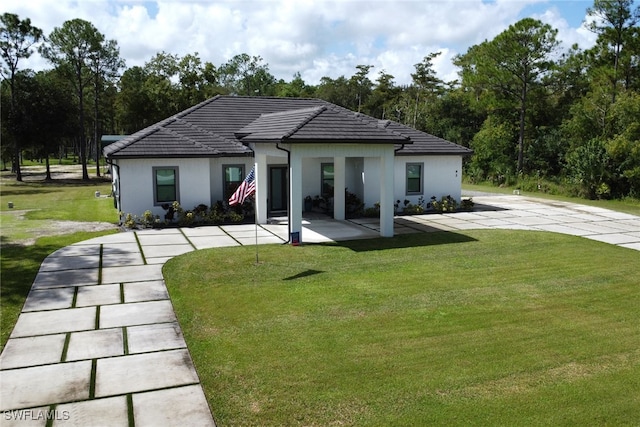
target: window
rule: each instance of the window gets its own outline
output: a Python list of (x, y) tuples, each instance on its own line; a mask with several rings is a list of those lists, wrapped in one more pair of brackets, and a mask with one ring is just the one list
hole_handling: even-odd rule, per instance
[(237, 189), (245, 178), (244, 173), (244, 165), (223, 165), (224, 177), (224, 185), (223, 192), (225, 201), (229, 199)]
[(423, 194), (423, 179), (422, 175), (423, 165), (422, 163), (407, 163), (406, 166), (406, 175), (407, 179), (406, 184), (406, 194), (410, 195)]
[(333, 197), (334, 193), (334, 165), (330, 163), (325, 163), (321, 165), (321, 183), (322, 187), (321, 189), (321, 193), (323, 197)]
[(171, 203), (178, 200), (178, 167), (153, 167), (154, 181), (154, 204)]

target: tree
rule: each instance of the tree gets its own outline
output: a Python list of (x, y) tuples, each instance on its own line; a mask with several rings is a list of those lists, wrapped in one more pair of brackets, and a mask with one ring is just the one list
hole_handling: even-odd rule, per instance
[(293, 76), (292, 81), (288, 83), (281, 79), (277, 85), (276, 95), (280, 97), (293, 97), (297, 98), (302, 97), (306, 98), (314, 96), (315, 90), (313, 86), (306, 84), (301, 75), (300, 72), (296, 72)]
[(351, 77), (350, 83), (355, 86), (355, 90), (357, 94), (357, 111), (361, 112), (362, 105), (366, 100), (370, 94), (372, 89), (373, 85), (371, 81), (367, 76), (370, 70), (370, 69), (374, 67), (373, 65), (357, 65), (356, 68), (358, 70), (355, 75)]
[(396, 98), (400, 92), (400, 88), (397, 87), (394, 82), (394, 76), (381, 69), (376, 80), (376, 84), (367, 101), (365, 108), (368, 115), (382, 119), (389, 119), (390, 115), (389, 111), (391, 110)]
[(145, 85), (148, 75), (142, 67), (138, 66), (134, 66), (124, 71), (118, 83), (119, 91), (116, 100), (116, 119), (118, 131), (125, 134), (131, 134), (154, 123), (155, 117), (154, 106), (150, 98)]
[(275, 94), (276, 79), (269, 71), (268, 65), (263, 63), (263, 59), (259, 56), (251, 56), (244, 53), (235, 56), (226, 63), (220, 66), (219, 73), (220, 83), (231, 93), (239, 95), (260, 96), (266, 96)]
[(542, 85), (542, 79), (549, 73), (553, 66), (551, 58), (559, 43), (556, 39), (557, 30), (533, 18), (526, 18), (513, 25), (490, 41), (474, 46), (464, 55), (456, 58), (456, 64), (462, 68), (463, 85), (475, 87), (482, 93), (489, 91), (493, 105), (498, 108), (509, 109), (514, 105), (518, 113), (518, 142), (517, 171), (522, 172), (524, 168), (525, 135), (530, 93), (534, 87)]
[(89, 54), (89, 66), (92, 74), (93, 94), (93, 119), (94, 121), (93, 138), (95, 146), (96, 174), (99, 178), (100, 174), (101, 140), (100, 136), (101, 130), (100, 110), (99, 106), (101, 95), (105, 90), (107, 86), (113, 85), (120, 69), (124, 67), (124, 62), (119, 55), (119, 49), (115, 40), (106, 40), (101, 43), (97, 49)]
[(354, 91), (354, 87), (343, 75), (335, 79), (326, 76), (321, 78), (320, 83), (316, 90), (316, 96), (321, 99), (352, 110), (356, 108), (355, 100), (358, 98)]
[(588, 24), (588, 28), (598, 35), (598, 42), (606, 49), (612, 49), (613, 53), (612, 100), (614, 103), (616, 98), (619, 75), (619, 70), (624, 43), (631, 43), (638, 35), (636, 25), (640, 19), (640, 5), (632, 10), (633, 0), (595, 0), (593, 7), (587, 9), (588, 16), (595, 18)]
[(99, 52), (104, 41), (104, 37), (90, 22), (79, 19), (64, 22), (62, 27), (54, 29), (48, 38), (48, 42), (41, 50), (41, 54), (53, 64), (72, 84), (78, 100), (78, 139), (82, 169), (83, 180), (89, 180), (87, 165), (87, 145), (85, 127), (85, 108), (84, 103), (86, 87), (92, 82), (90, 65), (92, 56)]
[[(19, 61), (30, 57), (33, 52), (33, 45), (42, 39), (42, 30), (32, 25), (30, 19), (20, 20), (17, 14), (5, 13), (0, 17), (2, 25), (0, 28), (0, 51), (5, 67), (2, 67), (1, 73), (4, 78), (9, 81), (10, 93), (10, 111), (12, 117), (16, 106), (16, 73), (18, 69)], [(20, 165), (21, 142), (18, 138), (14, 138), (14, 157), (13, 166), (15, 170), (17, 181), (22, 181), (22, 177)], [(11, 116), (9, 122), (13, 121)]]
[(413, 88), (415, 91), (415, 104), (413, 122), (413, 127), (418, 128), (417, 122), (420, 108), (421, 97), (425, 101), (429, 99), (433, 100), (436, 96), (442, 93), (444, 82), (436, 76), (436, 72), (433, 68), (433, 60), (439, 56), (442, 52), (434, 52), (424, 57), (422, 62), (414, 64), (415, 73), (411, 73), (413, 84)]

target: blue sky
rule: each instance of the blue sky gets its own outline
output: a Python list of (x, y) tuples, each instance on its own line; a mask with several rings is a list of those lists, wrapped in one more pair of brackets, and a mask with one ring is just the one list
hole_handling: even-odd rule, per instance
[[(3, 0), (0, 12), (17, 13), (22, 19), (27, 17), (47, 34), (67, 20), (79, 18), (92, 22), (107, 38), (116, 40), (127, 66), (142, 65), (159, 51), (180, 55), (197, 52), (202, 60), (219, 66), (235, 55), (242, 53), (261, 56), (276, 77), (288, 80), (298, 71), (308, 83), (316, 84), (324, 75), (333, 78), (354, 75), (356, 64), (373, 65), (369, 76), (374, 80), (381, 71), (394, 75), (397, 84), (409, 83), (416, 63), (432, 52), (442, 52), (433, 64), (440, 77), (448, 81), (456, 78), (456, 70), (451, 61), (456, 54), (464, 53), (470, 46), (492, 38), (512, 24), (525, 17), (532, 17), (556, 27), (565, 48), (576, 42), (583, 48), (592, 47), (596, 37), (582, 26), (588, 8), (594, 3), (590, 0), (246, 0), (167, 0), (163, 1), (121, 0)], [(49, 66), (35, 53), (22, 67), (40, 69)]]

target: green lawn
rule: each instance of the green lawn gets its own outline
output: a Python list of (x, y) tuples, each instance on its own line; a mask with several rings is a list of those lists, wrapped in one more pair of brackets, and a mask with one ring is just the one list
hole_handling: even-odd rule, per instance
[[(0, 297), (0, 350), (3, 348), (16, 322), (42, 261), (53, 252), (65, 246), (116, 231), (104, 231), (94, 232), (80, 231), (78, 225), (67, 226), (52, 221), (107, 222), (116, 224), (118, 217), (111, 198), (95, 198), (95, 190), (108, 195), (111, 186), (107, 181), (94, 179), (89, 182), (34, 181), (17, 182), (5, 172), (0, 177), (0, 277), (1, 288)], [(13, 202), (14, 208), (8, 208), (8, 202)]]
[(256, 265), (253, 246), (197, 251), (168, 261), (163, 270), (174, 307), (218, 425), (394, 426), (437, 425), (636, 425), (640, 417), (640, 255), (635, 251), (571, 236), (539, 232), (477, 230), (460, 233), (427, 233), (349, 242), (337, 245), (260, 246), (260, 264)]

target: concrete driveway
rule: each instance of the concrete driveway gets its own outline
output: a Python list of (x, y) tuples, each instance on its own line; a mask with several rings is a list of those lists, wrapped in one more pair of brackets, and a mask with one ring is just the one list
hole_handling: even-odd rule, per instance
[[(223, 226), (124, 232), (78, 243), (53, 253), (43, 262), (18, 320), (0, 359), (0, 425), (43, 426), (52, 418), (53, 425), (91, 426), (169, 426), (214, 426), (214, 421), (174, 313), (161, 272), (163, 264), (172, 257), (203, 248), (288, 242), (287, 225), (233, 225)], [(548, 231), (574, 235), (640, 251), (640, 217), (582, 205), (515, 196), (483, 196), (474, 198), (476, 209), (472, 212), (396, 217), (396, 234), (406, 233), (496, 228)], [(304, 224), (302, 238), (307, 243), (379, 237), (378, 220), (364, 219), (340, 222), (316, 219)]]

